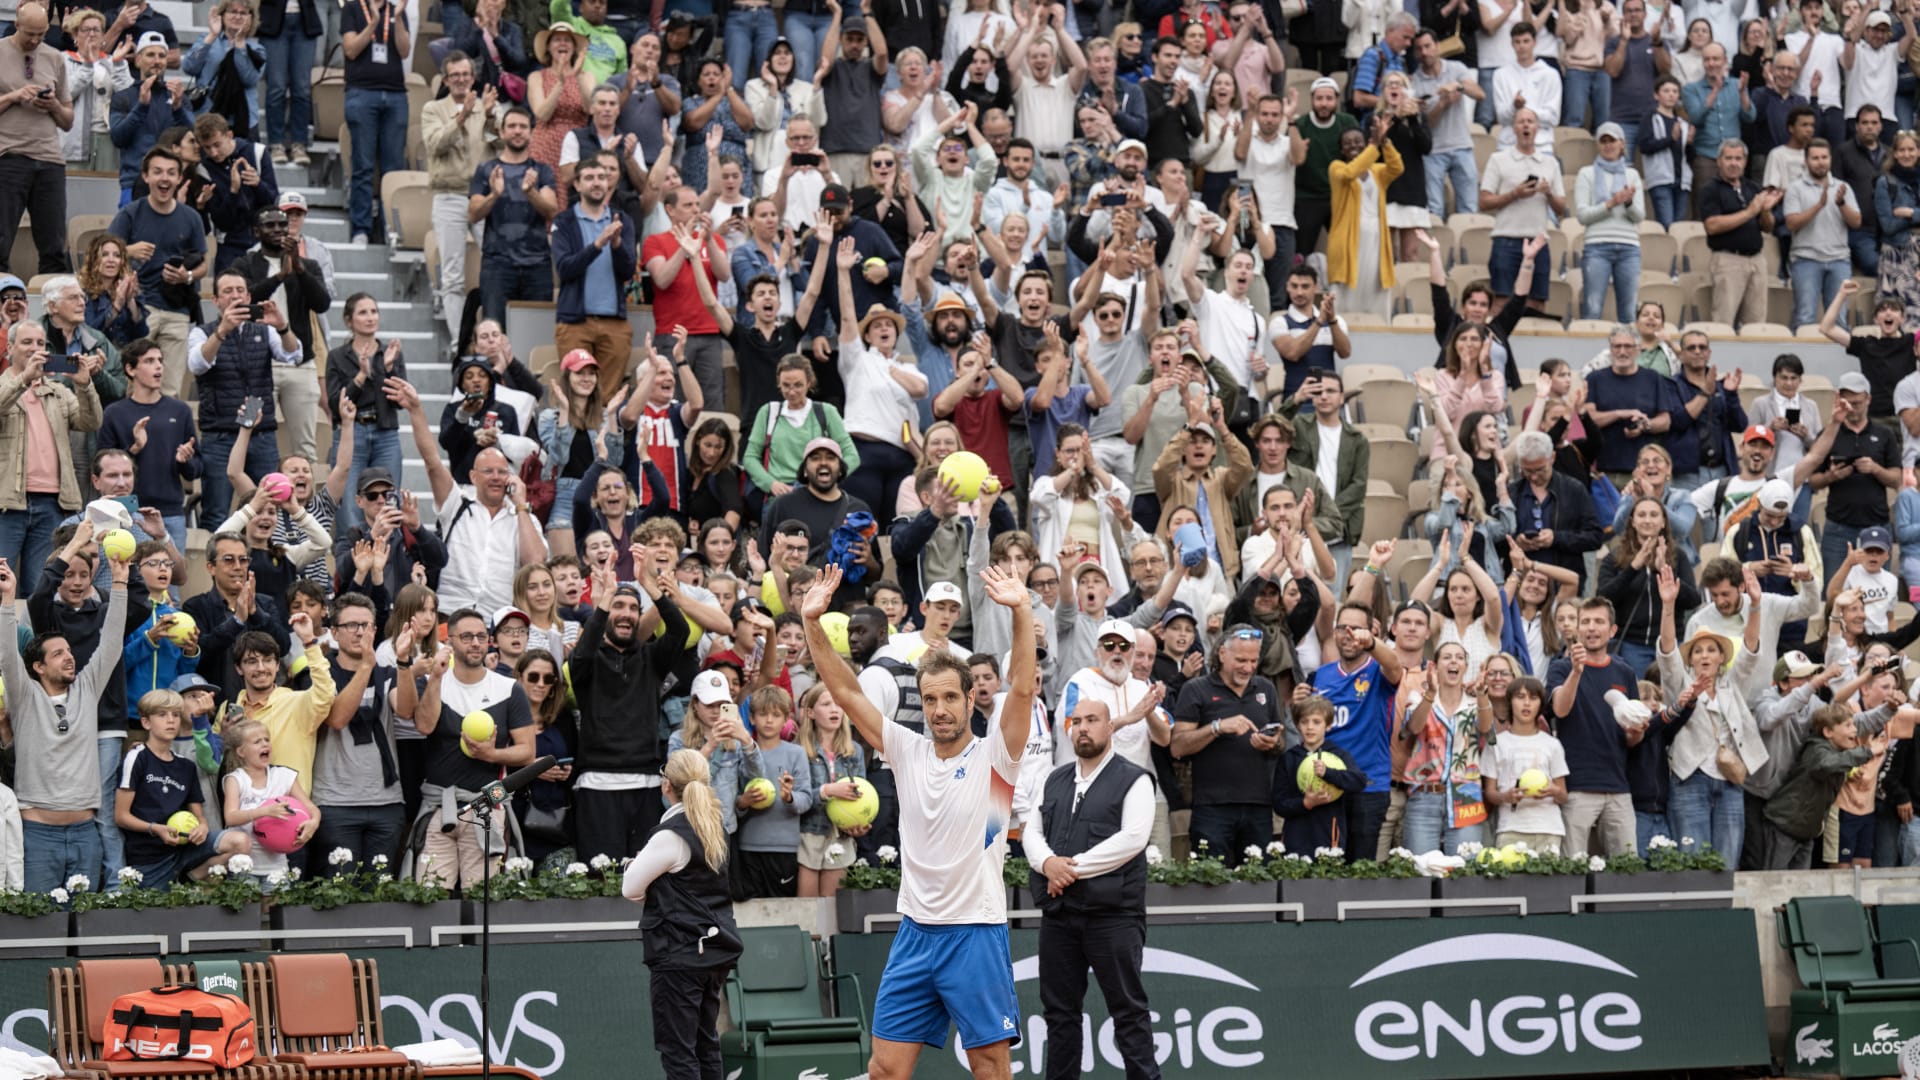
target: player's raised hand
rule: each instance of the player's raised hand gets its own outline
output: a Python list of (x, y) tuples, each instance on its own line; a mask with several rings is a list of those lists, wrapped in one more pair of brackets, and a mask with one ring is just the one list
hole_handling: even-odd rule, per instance
[(803, 618), (810, 621), (817, 621), (830, 610), (833, 597), (841, 582), (843, 572), (837, 564), (829, 564), (810, 587), (801, 602), (800, 611)]
[(985, 590), (990, 599), (1003, 607), (1014, 608), (1030, 603), (1030, 595), (1025, 584), (1003, 569), (991, 566), (982, 571), (982, 579)]

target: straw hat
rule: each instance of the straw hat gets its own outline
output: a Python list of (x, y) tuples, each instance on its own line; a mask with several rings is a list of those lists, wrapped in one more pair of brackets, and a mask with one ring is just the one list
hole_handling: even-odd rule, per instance
[(541, 31), (535, 36), (534, 47), (535, 55), (541, 65), (546, 66), (551, 64), (549, 56), (549, 45), (552, 35), (565, 34), (572, 38), (577, 55), (583, 45), (580, 36), (570, 24), (562, 22), (554, 24), (547, 29)]
[(1690, 664), (1692, 653), (1697, 646), (1706, 642), (1712, 642), (1718, 645), (1722, 653), (1723, 667), (1734, 659), (1736, 649), (1731, 639), (1724, 635), (1702, 627), (1691, 634), (1680, 646), (1678, 650), (1682, 660)]

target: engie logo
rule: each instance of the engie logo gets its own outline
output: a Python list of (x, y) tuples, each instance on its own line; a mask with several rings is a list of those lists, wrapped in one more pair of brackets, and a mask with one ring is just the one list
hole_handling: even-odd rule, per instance
[[(1265, 1036), (1261, 1017), (1249, 1008), (1227, 1004), (1196, 1016), (1190, 1008), (1155, 1009), (1152, 1014), (1155, 1062), (1163, 1066), (1190, 1072), (1196, 1065), (1240, 1069), (1261, 1065), (1265, 1056), (1259, 1045)], [(1142, 952), (1142, 974), (1201, 979), (1258, 995), (1260, 988), (1222, 967), (1179, 952), (1149, 947)], [(1104, 1018), (1096, 1029), (1093, 1016), (1083, 1014), (1080, 1074), (1092, 1073), (1101, 1061), (1117, 1073), (1127, 1066), (1115, 1042), (1112, 1018)], [(1012, 1062), (1012, 1073), (1042, 1076), (1047, 1037), (1044, 1017), (1036, 1012), (1024, 1016), (1025, 1030)], [(1038, 956), (1017, 960), (1013, 966), (1015, 982), (1036, 981), (1040, 977)], [(1162, 1003), (1179, 997), (1166, 992), (1164, 981), (1148, 989), (1149, 1000)], [(956, 1034), (951, 1045), (957, 1062), (965, 1069), (968, 1060)], [(1097, 983), (1089, 977), (1089, 993), (1097, 993)]]
[[(1558, 1048), (1571, 1055), (1582, 1048), (1620, 1054), (1640, 1048), (1643, 1040), (1636, 1032), (1642, 1018), (1638, 1003), (1626, 993), (1609, 991), (1581, 999), (1566, 991), (1549, 998), (1525, 993), (1488, 1001), (1478, 996), (1437, 1001), (1376, 1000), (1359, 1011), (1352, 1026), (1355, 1043), (1370, 1057), (1384, 1061), (1404, 1061), (1423, 1056), (1431, 1060), (1450, 1052), (1447, 1043), (1477, 1058), (1493, 1053), (1526, 1058)], [(1478, 934), (1457, 937), (1413, 948), (1373, 968), (1351, 984), (1350, 989), (1416, 971), (1453, 965), (1498, 962), (1581, 967), (1634, 980), (1637, 974), (1591, 950), (1552, 938), (1521, 934)], [(1486, 980), (1469, 975), (1447, 977), (1444, 986), (1486, 986)]]

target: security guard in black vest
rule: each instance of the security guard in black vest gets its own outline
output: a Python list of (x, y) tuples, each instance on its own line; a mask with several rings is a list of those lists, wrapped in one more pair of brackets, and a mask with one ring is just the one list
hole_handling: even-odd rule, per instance
[(671, 754), (662, 773), (662, 795), (669, 807), (623, 876), (623, 895), (645, 906), (640, 922), (645, 962), (651, 970), (649, 990), (654, 1036), (665, 1080), (723, 1080), (723, 1067), (716, 1026), (726, 977), (743, 950), (733, 913), (726, 864), (728, 848), (719, 799), (712, 787), (708, 761), (698, 750), (682, 749)]
[(1111, 751), (1113, 720), (1104, 702), (1082, 700), (1076, 704), (1066, 732), (1076, 759), (1055, 769), (1045, 782), (1043, 797), (1024, 821), (1023, 843), (1034, 872), (1029, 886), (1043, 913), (1039, 950), (1041, 999), (1047, 1028), (1046, 1078), (1060, 1080), (1079, 1076), (1082, 1058), (1083, 1006), (1090, 966), (1112, 1017), (1114, 1038), (1129, 1080), (1159, 1080), (1142, 971), (1145, 936), (1146, 849), (1155, 814), (1154, 787), (1149, 773)]

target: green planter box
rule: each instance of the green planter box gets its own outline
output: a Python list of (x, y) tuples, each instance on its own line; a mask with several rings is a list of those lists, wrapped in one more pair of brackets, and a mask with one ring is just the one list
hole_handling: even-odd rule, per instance
[[(499, 939), (504, 943), (524, 943), (638, 940), (641, 906), (621, 897), (594, 897), (583, 899), (512, 900), (492, 903), (490, 913), (491, 925), (496, 928), (522, 925), (616, 922), (628, 924), (624, 929), (613, 931), (596, 931), (557, 929), (540, 933), (510, 934)], [(479, 927), (483, 919), (480, 904), (477, 900), (462, 900), (465, 925)], [(479, 940), (475, 933), (464, 940), (471, 942)]]
[[(871, 914), (891, 914), (898, 911), (898, 890), (889, 889), (853, 890), (843, 888), (838, 890), (835, 897), (838, 928), (843, 933), (865, 933), (864, 918)], [(894, 932), (899, 927), (895, 921), (876, 925), (875, 932)]]
[[(257, 931), (263, 928), (262, 905), (255, 903), (233, 912), (223, 907), (207, 905), (142, 910), (108, 909), (74, 913), (73, 932), (78, 937), (165, 934), (168, 938), (165, 953), (183, 952), (180, 934), (197, 931)], [(262, 937), (196, 942), (193, 947), (194, 954), (208, 952), (260, 951), (269, 947)], [(143, 949), (110, 945), (75, 945), (73, 954), (80, 957), (110, 956), (145, 953)]]
[[(276, 930), (308, 930), (335, 929), (343, 931), (372, 927), (407, 927), (413, 929), (413, 947), (426, 947), (432, 944), (430, 929), (435, 926), (458, 926), (463, 924), (463, 903), (457, 899), (427, 904), (376, 902), (349, 904), (327, 909), (317, 909), (302, 905), (275, 907), (270, 914), (272, 928)], [(277, 941), (283, 951), (338, 951), (401, 946), (402, 940), (391, 935), (356, 935), (345, 933), (338, 937), (289, 938)]]
[[(1256, 882), (1231, 882), (1217, 886), (1146, 884), (1146, 903), (1148, 907), (1250, 904), (1270, 904), (1275, 902), (1275, 891), (1272, 883)], [(1274, 912), (1208, 913), (1195, 911), (1166, 914), (1148, 914), (1148, 925), (1247, 923), (1272, 923), (1276, 917)]]
[(71, 914), (65, 911), (58, 911), (46, 915), (30, 917), (22, 916), (0, 915), (0, 958), (12, 959), (53, 958), (66, 956), (69, 947), (64, 944), (33, 947), (19, 947), (9, 943), (31, 939), (64, 938), (71, 934)]
[[(1314, 879), (1280, 882), (1279, 900), (1303, 904), (1307, 920), (1336, 920), (1340, 901), (1423, 901), (1433, 898), (1433, 878), (1405, 879)], [(1348, 920), (1367, 919), (1425, 918), (1431, 915), (1431, 907), (1411, 905), (1401, 908), (1350, 911)]]
[[(1525, 898), (1527, 915), (1572, 914), (1572, 897), (1585, 894), (1587, 887), (1586, 874), (1514, 874), (1504, 877), (1450, 877), (1436, 880), (1436, 896), (1441, 899)], [(1438, 910), (1441, 917), (1470, 917), (1507, 916), (1518, 914), (1518, 906), (1476, 906)]]
[[(1625, 874), (1600, 872), (1589, 875), (1589, 892), (1595, 896), (1641, 893), (1731, 892), (1734, 884), (1734, 871), (1698, 871), (1648, 872)], [(1597, 913), (1714, 909), (1726, 909), (1732, 906), (1731, 898), (1695, 899), (1676, 897), (1668, 900), (1591, 905), (1588, 909)]]

